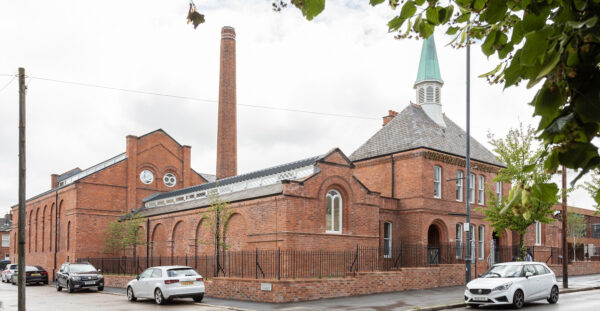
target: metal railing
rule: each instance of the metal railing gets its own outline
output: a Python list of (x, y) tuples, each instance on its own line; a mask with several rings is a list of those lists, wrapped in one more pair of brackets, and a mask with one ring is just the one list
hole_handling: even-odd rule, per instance
[(215, 277), (219, 276), (261, 279), (283, 279), (343, 277), (354, 275), (359, 272), (390, 271), (406, 267), (423, 267), (447, 264), (463, 264), (467, 253), (466, 247), (462, 245), (449, 244), (432, 246), (404, 244), (394, 248), (373, 248), (357, 246), (353, 249), (342, 251), (314, 250), (282, 250), (224, 251), (217, 256), (213, 255), (200, 255), (141, 257), (95, 258), (79, 258), (78, 261), (87, 261), (105, 273), (114, 274), (128, 274), (135, 275), (152, 266), (176, 265), (190, 266), (205, 277)]

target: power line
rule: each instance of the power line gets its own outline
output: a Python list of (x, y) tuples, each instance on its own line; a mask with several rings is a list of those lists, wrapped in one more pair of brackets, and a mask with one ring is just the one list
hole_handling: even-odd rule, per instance
[[(155, 92), (136, 90), (116, 87), (106, 86), (88, 83), (77, 82), (53, 79), (35, 76), (31, 76), (31, 79), (35, 79), (44, 81), (87, 87), (104, 89), (124, 92), (163, 97), (194, 101), (216, 103), (219, 101), (212, 99), (208, 99), (176, 95)], [(380, 119), (376, 117), (361, 116), (357, 115), (331, 113), (305, 110), (290, 108), (284, 108), (260, 105), (242, 104), (236, 104), (239, 106), (247, 107), (251, 108), (290, 112), (318, 115), (338, 117), (374, 120)]]
[[(13, 75), (11, 80), (1, 88), (0, 87), (0, 92), (1, 92), (6, 88), (16, 79), (16, 75)], [(2, 76), (4, 76), (3, 74)]]

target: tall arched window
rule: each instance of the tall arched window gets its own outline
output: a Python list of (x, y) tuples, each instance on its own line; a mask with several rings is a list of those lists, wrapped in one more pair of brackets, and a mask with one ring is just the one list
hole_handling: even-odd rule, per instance
[(461, 260), (463, 251), (462, 252), (463, 246), (463, 227), (461, 223), (457, 223), (459, 224), (456, 224), (456, 258)]
[(35, 221), (34, 225), (35, 225), (34, 243), (34, 251), (37, 252), (38, 250), (38, 229), (39, 211), (39, 207), (36, 211), (35, 217)]
[(67, 251), (70, 250), (70, 235), (71, 227), (71, 223), (69, 220), (67, 228), (67, 243), (66, 248), (67, 246)]
[(426, 102), (430, 103), (433, 102), (434, 98), (434, 90), (432, 86), (428, 86), (426, 89)]
[(41, 223), (41, 251), (44, 252), (45, 248), (45, 226), (46, 216), (45, 218), (46, 212), (46, 206), (44, 206), (44, 208), (42, 212)]
[(28, 224), (29, 229), (28, 240), (28, 252), (31, 252), (31, 244), (32, 226), (32, 221), (33, 211), (34, 210), (30, 211), (29, 222), (29, 226)]
[(326, 200), (326, 231), (333, 233), (342, 233), (342, 223), (341, 225), (342, 217), (342, 198), (340, 194), (337, 190), (331, 190), (327, 193)]
[(54, 239), (53, 236), (54, 219), (55, 219), (53, 215), (54, 215), (54, 204), (52, 204), (50, 209), (49, 218), (49, 241), (48, 245), (49, 247), (49, 251), (52, 251), (52, 247)]

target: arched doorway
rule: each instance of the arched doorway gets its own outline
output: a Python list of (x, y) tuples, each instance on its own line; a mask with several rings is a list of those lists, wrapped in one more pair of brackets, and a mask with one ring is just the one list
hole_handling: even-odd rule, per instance
[(440, 258), (440, 231), (437, 225), (433, 224), (429, 226), (427, 237), (428, 235), (427, 246), (427, 263), (431, 265), (435, 265), (439, 264)]

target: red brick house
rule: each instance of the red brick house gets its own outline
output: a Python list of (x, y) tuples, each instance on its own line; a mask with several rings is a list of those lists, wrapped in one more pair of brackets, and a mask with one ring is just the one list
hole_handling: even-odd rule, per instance
[[(433, 37), (424, 42), (416, 84), (416, 104), (410, 103), (399, 113), (391, 111), (384, 118), (383, 127), (349, 156), (337, 148), (320, 155), (244, 174), (237, 174), (237, 157), (235, 73), (235, 31), (225, 26), (222, 31), (216, 176), (197, 173), (191, 169), (190, 157), (191, 147), (182, 145), (160, 129), (139, 137), (127, 136), (126, 152), (86, 170), (77, 169), (52, 177), (51, 189), (28, 200), (26, 210), (27, 264), (38, 264), (53, 272), (63, 261), (103, 256), (103, 235), (109, 223), (126, 213), (138, 208), (145, 220), (140, 230), (145, 233), (146, 245), (138, 246), (137, 254), (150, 257), (196, 256), (215, 253), (210, 231), (203, 217), (210, 205), (209, 193), (215, 194), (228, 203), (232, 211), (225, 236), (232, 251), (264, 249), (319, 250), (348, 250), (358, 246), (380, 249), (384, 258), (391, 258), (394, 248), (403, 244), (430, 246), (442, 255), (464, 259), (465, 252), (438, 248), (443, 245), (466, 246), (465, 228), (473, 233), (472, 257), (479, 272), (486, 268), (491, 244), (510, 247), (518, 237), (507, 231), (499, 237), (476, 208), (486, 206), (486, 190), (491, 189), (499, 196), (508, 194), (510, 185), (494, 182), (495, 175), (503, 166), (489, 150), (471, 137), (471, 176), (465, 172), (466, 133), (442, 112), (441, 90), (443, 83), (439, 70)], [(534, 228), (534, 239), (540, 239), (539, 245), (558, 246), (559, 236), (553, 224)], [(465, 225), (465, 200), (470, 200), (472, 208), (471, 224)]]

